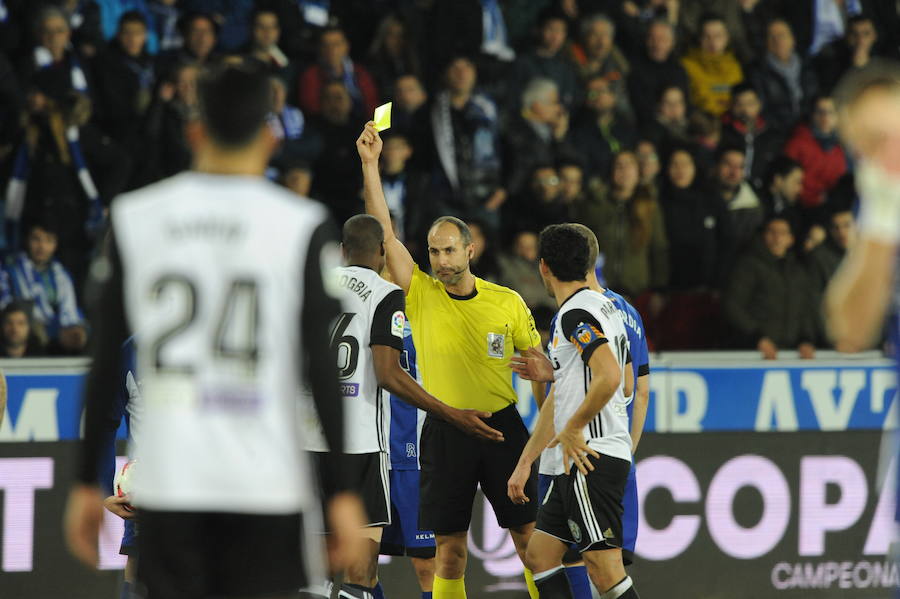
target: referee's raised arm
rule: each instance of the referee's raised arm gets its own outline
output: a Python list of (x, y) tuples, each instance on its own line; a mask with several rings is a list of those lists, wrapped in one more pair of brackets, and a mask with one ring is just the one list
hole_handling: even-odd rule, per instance
[(384, 230), (384, 245), (386, 253), (386, 263), (393, 282), (402, 288), (405, 294), (409, 292), (415, 263), (408, 250), (394, 234), (389, 212), (382, 188), (379, 170), (379, 159), (382, 148), (382, 141), (373, 121), (369, 121), (355, 144), (361, 160), (364, 183), (364, 193), (365, 207), (367, 214), (374, 216), (381, 224)]

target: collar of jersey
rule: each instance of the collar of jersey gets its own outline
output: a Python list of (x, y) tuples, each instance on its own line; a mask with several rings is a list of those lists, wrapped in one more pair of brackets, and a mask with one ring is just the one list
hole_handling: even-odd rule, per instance
[(371, 270), (374, 272), (374, 269), (368, 266), (363, 265), (359, 264), (350, 264), (346, 266), (349, 267), (353, 267), (366, 269)]
[(578, 289), (574, 292), (565, 300), (561, 303), (559, 307), (560, 309), (570, 300), (576, 295), (582, 291), (591, 289), (589, 288), (591, 287), (585, 286)]
[(466, 295), (458, 295), (451, 293), (445, 289), (445, 291), (450, 298), (454, 300), (464, 301), (474, 299), (478, 294), (478, 290), (477, 283), (478, 279), (476, 277), (476, 283), (474, 287), (472, 292)]

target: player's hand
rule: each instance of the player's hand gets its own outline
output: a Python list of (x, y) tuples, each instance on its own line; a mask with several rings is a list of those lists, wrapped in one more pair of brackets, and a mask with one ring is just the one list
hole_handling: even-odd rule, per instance
[(110, 512), (123, 519), (129, 520), (135, 518), (135, 513), (129, 502), (129, 496), (124, 496), (120, 497), (112, 495), (103, 500), (103, 506)]
[(510, 361), (509, 367), (525, 380), (541, 382), (554, 382), (554, 370), (552, 364), (542, 351), (536, 348), (530, 348), (520, 352), (521, 356), (513, 356)]
[(363, 131), (357, 140), (356, 145), (361, 161), (365, 164), (377, 163), (381, 154), (383, 143), (373, 121), (369, 121), (365, 126)]
[(467, 434), (483, 440), (495, 442), (503, 442), (504, 438), (503, 434), (495, 429), (487, 425), (485, 419), (492, 418), (492, 413), (483, 411), (468, 409), (451, 409), (446, 415), (447, 420), (452, 424)]
[(513, 472), (508, 481), (508, 496), (514, 504), (527, 504), (530, 500), (525, 493), (525, 486), (531, 474), (531, 467), (520, 463)]
[(775, 343), (767, 337), (763, 337), (758, 341), (757, 349), (761, 352), (763, 359), (769, 360), (773, 360), (777, 358), (777, 353), (778, 349)]
[(599, 453), (588, 446), (581, 429), (566, 426), (551, 442), (547, 447), (551, 448), (559, 445), (562, 450), (564, 471), (569, 473), (570, 463), (574, 463), (581, 473), (587, 475), (589, 471), (595, 470), (593, 465), (588, 458), (589, 455), (599, 459)]
[(366, 538), (359, 533), (366, 523), (365, 511), (358, 495), (350, 492), (343, 492), (333, 497), (328, 504), (328, 519), (330, 532), (328, 547), (328, 555), (330, 564), (333, 571), (341, 571), (354, 564), (364, 563), (366, 556)]
[(69, 549), (77, 559), (92, 568), (96, 568), (98, 563), (98, 541), (103, 515), (103, 499), (98, 487), (91, 485), (77, 484), (70, 491), (64, 519), (64, 526), (66, 539)]

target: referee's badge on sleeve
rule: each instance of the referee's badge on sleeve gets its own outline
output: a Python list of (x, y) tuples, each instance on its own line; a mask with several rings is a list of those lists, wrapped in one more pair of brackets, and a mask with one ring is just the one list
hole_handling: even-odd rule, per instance
[(392, 315), (391, 322), (391, 334), (399, 338), (403, 339), (406, 320), (405, 315), (403, 311), (397, 311)]
[(496, 333), (487, 333), (487, 353), (489, 357), (500, 358), (504, 358), (505, 348), (505, 335)]

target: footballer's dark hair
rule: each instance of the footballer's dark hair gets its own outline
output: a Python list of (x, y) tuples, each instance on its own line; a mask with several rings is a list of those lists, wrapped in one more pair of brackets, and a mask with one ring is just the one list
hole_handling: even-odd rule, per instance
[(459, 218), (451, 216), (441, 216), (434, 220), (429, 230), (429, 232), (438, 226), (444, 223), (450, 223), (457, 227), (464, 247), (471, 245), (473, 241), (471, 231), (468, 225)]
[(579, 223), (571, 223), (571, 225), (585, 237), (588, 242), (589, 252), (589, 264), (588, 269), (594, 267), (599, 256), (599, 243), (595, 233), (590, 228), (583, 224)]
[(366, 214), (358, 214), (345, 221), (342, 232), (342, 245), (349, 256), (371, 256), (380, 252), (384, 238), (384, 229), (380, 222), (373, 216)]
[(590, 266), (590, 248), (588, 240), (584, 233), (571, 224), (559, 224), (548, 226), (542, 230), (539, 239), (538, 254), (556, 278), (561, 282), (584, 281)]
[(249, 64), (234, 65), (230, 64), (204, 71), (198, 79), (197, 86), (200, 118), (209, 136), (215, 144), (227, 149), (240, 149), (251, 143), (266, 124), (268, 116), (272, 108), (270, 76), (261, 69)]

